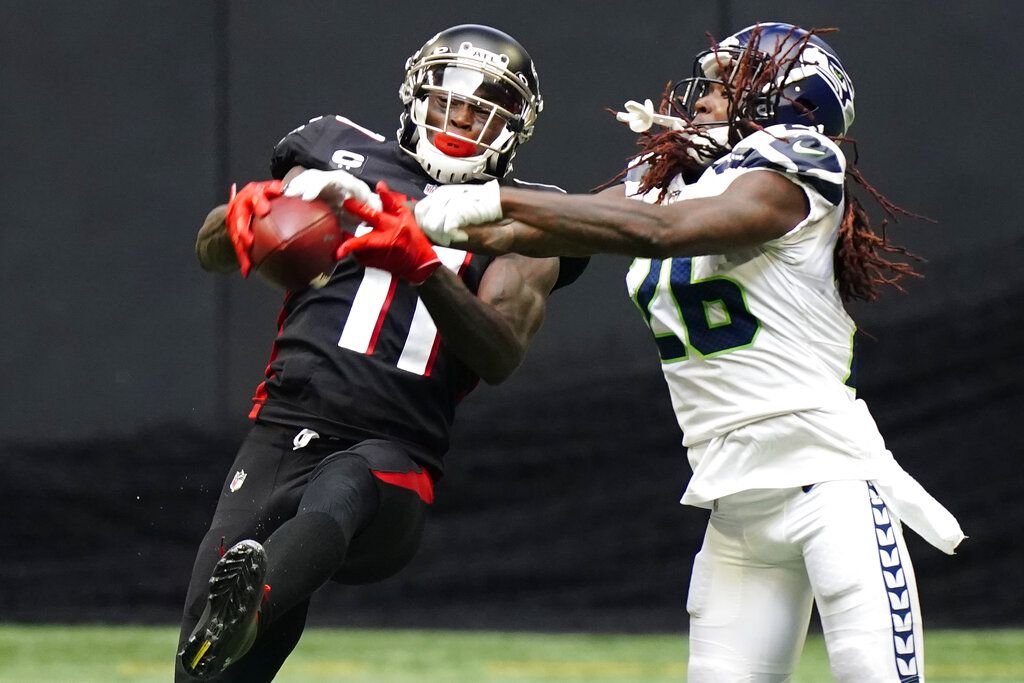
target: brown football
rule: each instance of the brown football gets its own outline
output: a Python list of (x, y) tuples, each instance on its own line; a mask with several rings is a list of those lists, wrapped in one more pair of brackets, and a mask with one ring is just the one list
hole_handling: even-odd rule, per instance
[(271, 199), (271, 213), (261, 218), (254, 218), (252, 224), (254, 239), (251, 255), (254, 270), (270, 282), (285, 289), (296, 290), (325, 284), (336, 263), (335, 254), (344, 236), (333, 211), (325, 202), (317, 200), (308, 202), (295, 197), (281, 197)]

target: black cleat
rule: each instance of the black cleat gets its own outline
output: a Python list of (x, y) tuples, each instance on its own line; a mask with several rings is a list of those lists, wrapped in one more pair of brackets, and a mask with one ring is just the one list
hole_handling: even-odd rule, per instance
[(245, 655), (256, 638), (259, 621), (259, 609), (271, 587), (264, 584), (267, 567), (266, 554), (261, 544), (252, 540), (243, 540), (228, 549), (215, 566), (210, 581), (210, 593), (206, 607), (198, 623), (178, 656), (185, 671), (194, 678), (204, 679), (216, 675)]

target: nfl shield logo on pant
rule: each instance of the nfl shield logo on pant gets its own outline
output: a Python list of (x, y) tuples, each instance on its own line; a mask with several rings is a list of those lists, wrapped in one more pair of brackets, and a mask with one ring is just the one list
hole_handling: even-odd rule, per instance
[(245, 480), (247, 475), (244, 470), (240, 470), (235, 473), (233, 478), (230, 483), (229, 488), (230, 492), (235, 492), (240, 489), (243, 484)]

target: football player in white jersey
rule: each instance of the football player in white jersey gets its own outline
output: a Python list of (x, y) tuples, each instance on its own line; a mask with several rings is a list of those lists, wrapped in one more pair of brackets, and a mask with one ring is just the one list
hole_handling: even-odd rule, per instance
[[(840, 681), (923, 681), (923, 646), (915, 580), (900, 527), (903, 521), (950, 555), (964, 537), (955, 519), (894, 462), (864, 402), (855, 398), (854, 324), (843, 308), (845, 299), (874, 300), (880, 288), (914, 272), (910, 264), (889, 257), (907, 252), (873, 231), (866, 211), (849, 192), (849, 178), (862, 181), (837, 144), (854, 119), (853, 86), (834, 50), (818, 35), (787, 24), (767, 23), (746, 28), (697, 56), (692, 77), (680, 82), (657, 111), (650, 102), (629, 102), (617, 117), (643, 136), (644, 150), (619, 184), (593, 196), (555, 196), (497, 186), (444, 186), (415, 206), (416, 221), (436, 242), (538, 256), (613, 253), (636, 256), (627, 276), (628, 289), (653, 334), (694, 473), (681, 502), (712, 510), (703, 546), (695, 560), (687, 607), (690, 614), (689, 681), (784, 681), (790, 678), (804, 642), (813, 602), (817, 604), (833, 673)], [(899, 210), (862, 182), (889, 215)]]

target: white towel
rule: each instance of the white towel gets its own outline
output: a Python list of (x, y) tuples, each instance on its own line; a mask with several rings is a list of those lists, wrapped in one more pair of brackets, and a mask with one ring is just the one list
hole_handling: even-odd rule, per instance
[(910, 475), (897, 463), (890, 452), (886, 451), (888, 461), (887, 472), (881, 477), (875, 480), (874, 484), (893, 514), (917, 533), (929, 543), (943, 552), (952, 555), (957, 547), (966, 537), (955, 517), (933, 497)]

